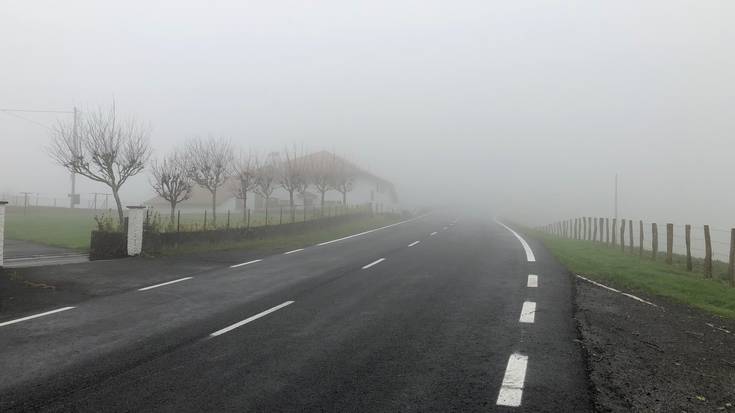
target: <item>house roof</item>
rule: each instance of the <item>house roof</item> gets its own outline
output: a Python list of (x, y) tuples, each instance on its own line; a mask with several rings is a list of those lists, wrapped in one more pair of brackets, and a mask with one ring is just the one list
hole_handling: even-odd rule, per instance
[[(328, 151), (323, 150), (298, 157), (294, 159), (295, 162), (322, 163), (326, 163), (335, 161), (339, 162), (351, 171), (355, 177), (377, 182), (386, 188), (390, 193), (392, 198), (397, 201), (397, 193), (394, 186), (391, 182), (377, 176), (360, 168), (353, 163)], [(212, 199), (211, 194), (208, 190), (198, 185), (194, 185), (192, 191), (190, 199), (181, 203), (184, 206), (211, 206)], [(233, 189), (239, 185), (237, 178), (233, 176), (228, 178), (223, 186), (218, 189), (216, 199), (217, 206), (233, 198)], [(146, 205), (156, 206), (169, 205), (168, 201), (164, 200), (159, 195), (145, 202)]]

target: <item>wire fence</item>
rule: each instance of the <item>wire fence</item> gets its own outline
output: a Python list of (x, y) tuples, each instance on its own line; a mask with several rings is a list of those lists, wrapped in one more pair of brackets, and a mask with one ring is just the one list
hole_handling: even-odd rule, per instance
[(599, 217), (577, 217), (536, 228), (542, 231), (559, 237), (596, 242), (652, 259), (663, 259), (666, 263), (681, 262), (691, 271), (700, 267), (706, 277), (712, 277), (714, 267), (718, 267), (724, 271), (731, 285), (735, 285), (735, 229), (716, 228), (708, 225), (694, 225)]

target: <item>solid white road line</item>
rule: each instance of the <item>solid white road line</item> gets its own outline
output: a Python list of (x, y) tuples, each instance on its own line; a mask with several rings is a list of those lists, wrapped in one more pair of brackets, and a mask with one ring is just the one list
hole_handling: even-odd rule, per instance
[(496, 405), (516, 407), (521, 405), (523, 391), (528, 360), (527, 356), (515, 353), (510, 356), (497, 400)]
[(422, 218), (429, 214), (425, 214), (420, 216), (407, 220), (385, 226), (373, 229), (356, 234), (329, 241), (323, 242), (316, 245), (320, 246), (327, 245), (333, 243), (345, 240), (364, 235), (377, 231), (400, 225)]
[(533, 274), (529, 274), (528, 276), (527, 287), (531, 288), (535, 288), (538, 287), (538, 276)]
[(660, 306), (631, 294), (623, 292), (614, 288), (601, 284), (589, 279), (577, 274), (576, 275), (577, 277), (588, 282), (600, 287), (608, 290), (614, 292), (621, 294), (627, 297), (643, 303), (655, 307), (660, 307)]
[(519, 322), (524, 323), (534, 323), (535, 320), (536, 304), (535, 302), (526, 301), (523, 304)]
[(535, 262), (535, 256), (527, 242), (517, 233), (509, 227), (497, 220), (495, 222), (502, 226), (513, 234), (521, 243), (525, 251), (527, 258), (527, 262)]
[(385, 258), (381, 258), (373, 262), (362, 267), (362, 269), (367, 269), (384, 261), (385, 261)]
[(76, 308), (71, 306), (69, 307), (65, 307), (46, 312), (25, 317), (21, 318), (0, 323), (0, 327), (6, 326), (24, 321), (33, 319), (60, 312)]
[(150, 286), (138, 289), (138, 291), (145, 291), (159, 287), (176, 283), (188, 280), (194, 278), (192, 277), (185, 277), (179, 279)]
[(437, 232), (433, 232), (429, 235), (432, 236), (433, 236), (437, 234)]
[(302, 248), (300, 249), (298, 249), (290, 251), (284, 253), (284, 255), (287, 255), (299, 252), (305, 250)]
[(246, 319), (210, 334), (211, 337), (215, 337), (221, 335), (237, 328), (260, 318), (274, 312), (291, 304), (295, 301), (288, 301), (279, 305), (255, 315), (250, 317)]
[(235, 268), (251, 264), (256, 263), (262, 261), (262, 259), (257, 259), (255, 260), (249, 261), (247, 262), (234, 265), (230, 266), (230, 268)]
[(420, 241), (416, 240), (418, 241), (415, 241), (409, 244), (408, 247), (412, 247), (420, 243)]

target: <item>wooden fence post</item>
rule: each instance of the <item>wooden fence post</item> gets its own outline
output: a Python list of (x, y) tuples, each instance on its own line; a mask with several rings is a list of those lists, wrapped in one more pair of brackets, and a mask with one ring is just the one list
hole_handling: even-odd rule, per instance
[(667, 244), (666, 263), (670, 265), (673, 263), (673, 223), (666, 223), (667, 235)]
[(251, 216), (251, 211), (248, 207), (247, 212), (247, 230), (251, 229), (250, 228)]
[(687, 271), (692, 271), (693, 267), (692, 263), (691, 248), (691, 225), (686, 223), (685, 228), (685, 234), (686, 256), (686, 265)]
[(588, 240), (592, 240), (592, 217), (588, 217), (589, 224), (588, 227)]
[(605, 218), (606, 230), (606, 244), (610, 245), (610, 222), (609, 218)]
[(593, 218), (594, 224), (594, 231), (592, 239), (593, 242), (596, 242), (597, 240), (598, 227), (598, 223), (597, 218)]
[(579, 240), (580, 239), (579, 234), (579, 218), (575, 218), (575, 239)]
[(642, 258), (644, 249), (643, 245), (644, 241), (644, 225), (642, 220), (639, 220), (639, 254), (640, 258)]
[(604, 243), (604, 218), (599, 218), (600, 234), (600, 243)]
[(203, 229), (206, 230), (207, 222), (207, 211), (205, 208), (204, 214), (204, 218)]
[(583, 235), (582, 239), (585, 240), (587, 239), (587, 217), (583, 217)]
[(620, 242), (621, 250), (624, 254), (625, 250), (625, 239), (624, 234), (625, 236), (625, 226), (626, 222), (625, 219), (621, 219), (620, 234)]
[(633, 228), (633, 224), (632, 220), (628, 220), (629, 226), (629, 239), (630, 251), (632, 255), (634, 252), (634, 243)]
[(616, 243), (617, 221), (617, 220), (618, 219), (614, 218), (612, 220), (612, 235), (611, 244), (614, 248), (616, 244)]
[(729, 257), (728, 270), (729, 282), (731, 287), (735, 286), (735, 227), (731, 231), (730, 250)]
[(181, 210), (178, 210), (177, 215), (177, 232), (180, 232), (181, 214)]
[(710, 229), (709, 225), (704, 225), (705, 247), (704, 270), (704, 275), (707, 279), (712, 277), (712, 251), (711, 244)]
[(226, 229), (229, 229), (230, 227), (230, 216), (231, 214), (229, 209), (227, 212), (227, 218)]
[(652, 260), (656, 260), (658, 252), (658, 236), (657, 225), (656, 223), (652, 223), (652, 255)]
[(280, 207), (279, 226), (280, 225), (282, 225), (283, 217), (283, 207)]

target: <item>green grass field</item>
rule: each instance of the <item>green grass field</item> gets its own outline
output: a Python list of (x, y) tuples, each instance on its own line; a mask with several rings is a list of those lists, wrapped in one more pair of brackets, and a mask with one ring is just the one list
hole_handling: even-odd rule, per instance
[(650, 251), (644, 252), (644, 258), (640, 258), (638, 254), (624, 253), (618, 248), (607, 247), (603, 245), (585, 241), (563, 239), (536, 231), (527, 232), (542, 240), (559, 261), (571, 271), (611, 286), (630, 292), (640, 292), (663, 297), (729, 318), (735, 318), (735, 288), (731, 288), (725, 279), (727, 275), (727, 264), (717, 261), (713, 263), (713, 279), (705, 279), (701, 272), (702, 260), (695, 260), (693, 272), (688, 272), (685, 267), (685, 257), (675, 256), (673, 265), (665, 265), (663, 256), (658, 257), (657, 261), (652, 261)]
[(262, 239), (253, 239), (237, 242), (216, 244), (186, 245), (162, 251), (162, 255), (170, 255), (220, 250), (245, 249), (252, 251), (265, 251), (277, 249), (292, 249), (299, 248), (365, 231), (371, 229), (377, 228), (397, 222), (404, 218), (397, 215), (380, 215), (360, 217), (343, 224), (312, 230), (299, 234), (290, 234), (286, 236), (279, 236)]
[[(103, 216), (116, 225), (117, 221), (117, 214), (115, 210), (98, 210), (43, 207), (30, 207), (25, 209), (18, 207), (6, 207), (5, 238), (10, 239), (31, 241), (46, 245), (69, 248), (77, 250), (88, 250), (92, 231), (98, 228), (94, 216)], [(199, 230), (204, 227), (205, 217), (203, 213), (187, 213), (181, 215), (181, 230)], [(286, 208), (281, 215), (281, 208), (275, 208), (269, 212), (268, 220), (270, 225), (290, 222), (291, 217)], [(151, 220), (159, 222), (159, 229), (163, 231), (176, 228), (168, 228), (168, 215), (164, 211), (157, 214), (151, 214)], [(251, 213), (250, 227), (265, 225), (265, 213)], [(230, 218), (231, 227), (245, 226), (241, 213), (231, 213)], [(227, 224), (227, 211), (218, 211), (217, 227), (224, 228)], [(308, 209), (306, 219), (318, 218), (322, 212)], [(295, 221), (304, 221), (303, 211), (297, 211), (295, 215)], [(207, 218), (207, 228), (212, 229), (212, 218), (210, 214)], [(325, 214), (330, 215), (338, 212), (334, 209), (325, 209)], [(360, 212), (355, 208), (348, 212)]]

